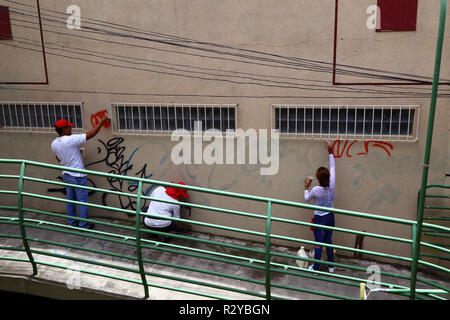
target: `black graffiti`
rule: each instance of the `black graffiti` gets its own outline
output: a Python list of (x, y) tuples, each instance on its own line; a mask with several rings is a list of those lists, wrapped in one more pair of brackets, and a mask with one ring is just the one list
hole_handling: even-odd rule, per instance
[[(111, 139), (105, 143), (104, 141), (98, 140), (101, 144), (101, 146), (97, 148), (98, 154), (102, 155), (102, 159), (89, 163), (86, 168), (93, 165), (103, 163), (111, 169), (107, 173), (123, 176), (128, 176), (133, 173), (133, 169), (134, 167), (132, 161), (133, 157), (138, 150), (137, 147), (128, 158), (125, 158), (125, 154), (126, 148), (123, 144), (125, 138), (117, 137)], [(118, 199), (121, 208), (134, 211), (137, 207), (137, 199), (134, 197), (123, 195), (117, 195), (104, 193), (102, 197), (103, 205), (108, 206), (108, 200), (114, 198)], [(120, 178), (108, 177), (107, 179), (112, 191), (134, 193), (138, 187), (137, 183), (134, 183)], [(153, 175), (147, 173), (147, 163), (140, 170), (134, 173), (134, 176), (141, 178), (148, 178)], [(141, 209), (146, 206), (147, 201), (142, 198), (141, 205)], [(146, 194), (154, 186), (150, 186), (142, 193)]]

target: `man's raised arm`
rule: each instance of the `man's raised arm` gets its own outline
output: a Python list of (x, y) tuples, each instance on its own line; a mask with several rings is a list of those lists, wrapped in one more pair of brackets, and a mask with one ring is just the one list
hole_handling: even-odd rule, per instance
[(86, 140), (88, 140), (96, 136), (100, 130), (101, 128), (109, 119), (106, 115), (98, 124), (86, 133)]

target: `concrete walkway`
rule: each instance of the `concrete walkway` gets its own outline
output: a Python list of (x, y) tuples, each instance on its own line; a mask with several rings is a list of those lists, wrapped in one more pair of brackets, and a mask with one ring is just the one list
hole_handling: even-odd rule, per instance
[[(0, 290), (27, 293), (62, 299), (144, 299), (144, 289), (140, 284), (103, 277), (78, 271), (84, 270), (96, 273), (105, 273), (121, 279), (125, 278), (135, 281), (141, 281), (140, 274), (38, 254), (33, 254), (36, 261), (66, 266), (68, 268), (59, 268), (38, 264), (38, 276), (32, 276), (31, 264), (27, 262), (0, 260)], [(250, 291), (265, 295), (265, 286), (256, 283), (222, 277), (218, 275), (225, 274), (242, 278), (249, 278), (255, 281), (265, 281), (264, 271), (233, 264), (226, 264), (221, 262), (151, 249), (143, 248), (143, 258), (185, 267), (181, 269), (145, 263), (146, 272), (163, 274), (169, 278), (147, 276), (151, 300), (199, 300), (212, 298), (161, 288), (166, 286), (188, 291), (198, 291), (210, 296), (238, 300), (265, 299), (238, 292), (232, 292), (199, 285), (198, 281), (235, 288), (240, 291)], [(78, 250), (77, 247), (87, 248), (136, 257), (136, 250), (133, 246), (32, 228), (26, 228), (28, 238), (44, 239), (47, 243), (30, 241), (31, 248), (45, 252), (93, 260), (99, 263), (112, 264), (127, 268), (138, 269), (138, 262), (106, 255)], [(271, 276), (272, 283), (305, 289), (304, 293), (272, 287), (272, 296), (298, 300), (323, 300), (334, 298), (313, 294), (307, 290), (316, 290), (357, 299), (359, 298), (359, 285), (352, 286), (273, 272)], [(244, 255), (236, 249), (179, 239), (174, 239), (167, 244), (161, 244), (156, 248), (165, 246), (169, 248), (173, 245), (184, 245), (200, 250), (208, 250), (225, 254)], [(382, 271), (396, 273), (409, 276), (409, 269), (371, 261), (346, 258), (338, 255), (336, 261), (365, 268), (376, 263)], [(208, 239), (230, 244), (236, 244), (263, 250), (263, 244), (193, 232), (189, 235), (202, 239)], [(419, 277), (424, 278), (449, 287), (450, 279), (438, 274), (419, 272)], [(109, 232), (133, 237), (136, 235), (131, 231), (97, 224), (94, 231)], [(365, 272), (336, 268), (336, 274), (368, 279), (370, 275)], [(403, 300), (407, 297), (383, 293), (371, 293), (369, 299)], [(22, 239), (0, 238), (0, 246), (5, 247), (23, 247)], [(0, 234), (20, 235), (19, 226), (0, 224)], [(27, 259), (25, 252), (0, 250), (0, 256)], [(409, 287), (409, 281), (405, 279), (391, 278), (383, 275), (381, 281)], [(26, 213), (26, 218), (65, 223), (57, 218)], [(297, 249), (273, 246), (272, 250), (295, 255)], [(273, 256), (271, 261), (296, 266), (294, 261)], [(76, 247), (72, 249), (53, 245), (49, 241), (66, 243)], [(193, 271), (188, 268), (201, 268), (215, 273), (209, 275)], [(16, 213), (0, 210), (0, 216), (16, 217)], [(264, 256), (256, 254), (252, 256), (245, 252), (245, 256), (257, 260), (264, 260)], [(191, 282), (182, 282), (170, 279), (170, 277), (179, 277)], [(101, 220), (101, 221), (128, 224), (123, 221)], [(426, 288), (422, 283), (418, 283), (418, 288)]]

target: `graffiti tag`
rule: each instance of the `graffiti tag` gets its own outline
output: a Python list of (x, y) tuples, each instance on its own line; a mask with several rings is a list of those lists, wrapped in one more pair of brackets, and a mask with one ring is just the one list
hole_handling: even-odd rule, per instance
[[(355, 140), (351, 142), (348, 139), (344, 142), (340, 140), (336, 140), (332, 145), (334, 157), (337, 159), (341, 158), (345, 156), (351, 159), (355, 154), (351, 152), (352, 147), (359, 141)], [(395, 150), (391, 143), (381, 141), (364, 141), (364, 148), (361, 153), (357, 151), (356, 156), (366, 156), (372, 148), (377, 148), (381, 149), (386, 152), (389, 157), (391, 156), (391, 151)]]
[[(92, 127), (95, 127), (104, 117), (108, 115), (108, 111), (107, 110), (103, 110), (91, 115), (91, 117), (90, 118)], [(105, 128), (106, 128), (110, 127), (111, 123), (109, 119), (103, 126)]]
[[(110, 139), (106, 142), (98, 140), (102, 145), (97, 150), (99, 154), (103, 154), (103, 158), (97, 161), (88, 164), (86, 168), (95, 164), (103, 163), (110, 168), (109, 173), (117, 175), (126, 176), (134, 172), (134, 167), (132, 160), (139, 148), (136, 148), (127, 159), (125, 156), (126, 147), (123, 145), (124, 139), (120, 137)], [(138, 187), (137, 183), (125, 180), (120, 178), (108, 177), (107, 179), (112, 191), (127, 192), (131, 193), (135, 192)], [(103, 205), (107, 206), (109, 198), (117, 198), (122, 209), (136, 210), (137, 199), (133, 197), (122, 195), (115, 195), (104, 193), (102, 199)], [(147, 173), (147, 163), (142, 168), (134, 173), (134, 176), (145, 179), (152, 177), (154, 173)], [(147, 187), (143, 193), (144, 195), (148, 195), (154, 186), (152, 185)], [(142, 208), (146, 206), (147, 201), (143, 199), (141, 202)]]

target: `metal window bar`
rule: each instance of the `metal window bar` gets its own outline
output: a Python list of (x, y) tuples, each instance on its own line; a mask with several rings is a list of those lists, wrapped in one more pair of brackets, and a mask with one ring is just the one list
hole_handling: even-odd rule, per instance
[(340, 121), (339, 123), (340, 117), (340, 108), (341, 107), (337, 108), (337, 126), (336, 130), (337, 130), (336, 132), (339, 137), (340, 131)]
[(3, 126), (6, 126), (6, 117), (5, 113), (6, 113), (4, 109), (2, 108), (1, 112), (2, 110), (3, 119)]
[[(45, 125), (43, 113), (43, 106), (41, 103), (40, 108), (40, 113), (42, 121), (42, 127), (45, 127)], [(76, 121), (75, 123), (75, 127), (77, 127)]]
[[(304, 128), (303, 135), (306, 139), (306, 108), (307, 107), (303, 108), (304, 112)], [(281, 129), (281, 126), (280, 127)]]
[(13, 124), (13, 123), (11, 115), (11, 108), (10, 104), (8, 104), (8, 108), (10, 121), (10, 125), (12, 128)]
[(135, 128), (134, 113), (133, 111), (134, 107), (132, 107), (130, 108), (131, 114), (131, 122), (133, 129), (132, 128), (133, 132), (134, 134), (136, 130)]
[(160, 127), (159, 127), (160, 129), (160, 133), (163, 133), (163, 121), (162, 117), (163, 119), (162, 110), (162, 105), (159, 105), (159, 110), (160, 114), (159, 112), (160, 120), (160, 125), (159, 123)]
[(214, 107), (211, 107), (210, 111), (211, 110), (212, 119), (211, 124), (212, 122), (212, 129), (215, 130), (216, 128), (216, 113), (215, 113), (216, 111)]
[(208, 128), (207, 124), (207, 120), (206, 116), (207, 112), (206, 109), (203, 109), (204, 113), (204, 124), (203, 131), (206, 131)]
[(408, 119), (407, 134), (409, 135), (410, 130), (410, 126), (411, 112), (411, 107), (409, 107), (408, 110)]
[[(320, 139), (322, 139), (323, 123), (323, 121), (320, 121)], [(322, 120), (323, 118), (323, 106), (321, 106), (320, 109), (320, 116)]]
[(328, 128), (328, 139), (332, 138), (331, 137), (331, 108), (329, 108), (329, 113), (328, 117), (329, 115)]
[(175, 124), (175, 130), (178, 130), (177, 115), (177, 108), (175, 105), (174, 110)]
[(142, 134), (142, 130), (141, 115), (141, 110), (139, 106), (138, 108), (138, 113), (139, 117), (138, 115), (139, 121), (139, 126), (140, 134)]
[(393, 110), (391, 106), (390, 113), (389, 129), (389, 133), (388, 137), (389, 141), (391, 140), (390, 137), (391, 139), (392, 131), (392, 120)]
[(372, 141), (374, 137), (375, 117), (375, 107), (373, 107), (372, 112), (372, 121), (371, 136)]
[(15, 118), (16, 126), (20, 127), (19, 118), (17, 112), (17, 104), (14, 104)]
[(365, 134), (366, 122), (366, 110), (364, 107), (363, 112), (363, 118), (362, 123), (363, 121), (363, 127), (362, 132), (363, 136), (362, 140), (366, 139), (365, 138)]
[(167, 103), (166, 107), (167, 123), (167, 130), (172, 130), (170, 124), (170, 117), (169, 110), (169, 106)]
[(348, 132), (348, 121), (349, 123), (348, 118), (348, 106), (346, 106), (346, 126), (345, 133), (347, 136)]
[(25, 127), (25, 125), (26, 127), (24, 114), (23, 109), (21, 113), (22, 117), (22, 121), (23, 127)]

